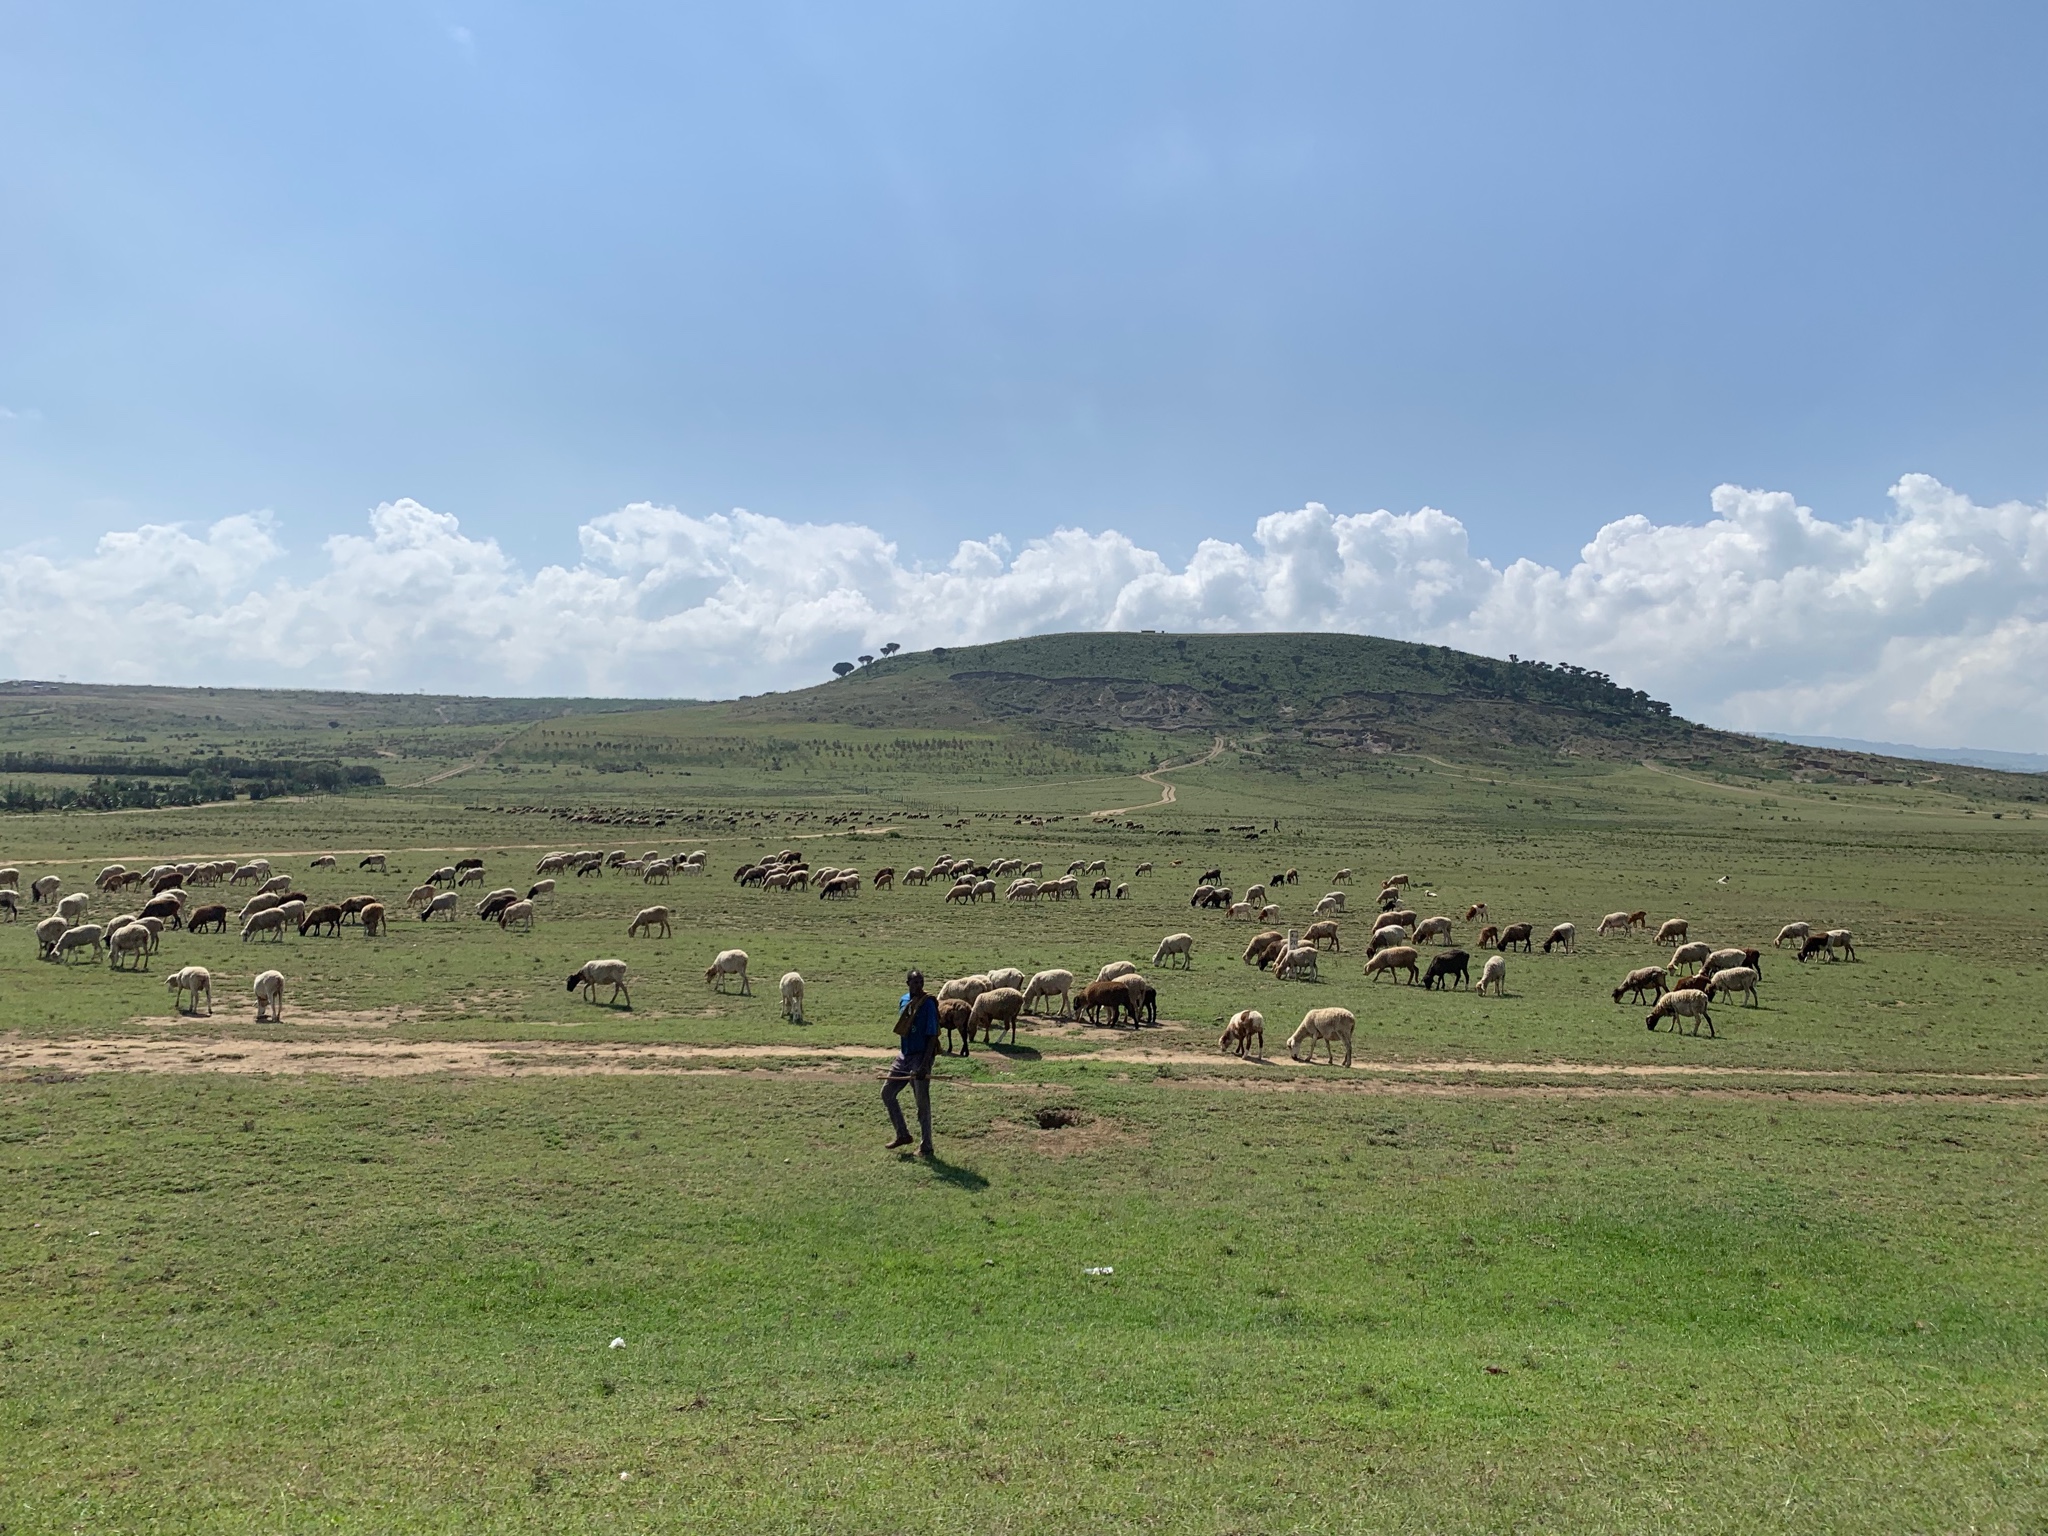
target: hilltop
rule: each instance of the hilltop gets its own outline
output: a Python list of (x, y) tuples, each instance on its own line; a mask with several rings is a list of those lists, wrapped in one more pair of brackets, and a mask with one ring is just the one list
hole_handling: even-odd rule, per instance
[[(1642, 761), (1768, 778), (1873, 783), (1926, 780), (1930, 766), (1869, 752), (1826, 749), (1721, 731), (1674, 716), (1669, 705), (1589, 669), (1518, 659), (1502, 660), (1435, 646), (1364, 636), (1330, 633), (1226, 635), (1082, 632), (900, 654), (820, 686), (720, 705), (734, 721), (827, 723), (847, 727), (1014, 728), (1074, 743), (1114, 730), (1256, 738), (1268, 754), (1420, 752), (1473, 760), (1548, 758)], [(1952, 786), (2030, 798), (2036, 780), (1946, 763), (1939, 772)]]

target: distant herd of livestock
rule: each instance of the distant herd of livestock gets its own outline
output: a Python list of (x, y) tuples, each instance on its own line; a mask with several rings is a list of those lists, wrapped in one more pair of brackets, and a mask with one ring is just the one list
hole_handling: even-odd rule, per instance
[[(372, 895), (314, 905), (293, 879), (259, 858), (157, 865), (143, 871), (110, 864), (93, 881), (103, 897), (133, 889), (145, 893), (137, 909), (100, 924), (86, 922), (91, 893), (63, 894), (60, 876), (44, 876), (27, 887), (29, 900), (54, 911), (35, 925), (39, 956), (60, 962), (85, 951), (115, 967), (145, 967), (166, 929), (225, 932), (229, 905), (195, 901), (195, 889), (250, 884), (257, 889), (235, 915), (244, 941), (357, 927), (373, 938), (386, 928), (387, 906)], [(1058, 1015), (1137, 1024), (1157, 1020), (1157, 992), (1131, 962), (1113, 962), (1083, 985), (1067, 970), (1000, 969), (945, 981), (937, 996), (948, 1049), (965, 1053), (976, 1035), (991, 1041), (1040, 1003), (1058, 1004)], [(1762, 952), (1691, 941), (1686, 919), (1670, 918), (1656, 929), (1655, 942), (1676, 945), (1669, 963), (1632, 969), (1610, 995), (1651, 1001), (1648, 1029), (1666, 1019), (1715, 1032), (1708, 1005), (1731, 995), (1756, 1005)], [(1105, 860), (1074, 859), (1060, 876), (1048, 877), (1041, 862), (1008, 857), (985, 862), (942, 856), (928, 866), (877, 869), (865, 880), (875, 890), (944, 883), (947, 902), (1077, 900), (1087, 878), (1092, 896), (1125, 900), (1130, 885), (1110, 879)], [(1399, 873), (1383, 882), (1364, 958), (1367, 979), (1400, 974), (1427, 989), (1471, 985), (1469, 953), (1453, 946), (1451, 916), (1422, 917), (1402, 904), (1412, 877)], [(555, 890), (557, 876), (584, 877), (612, 871), (652, 884), (705, 873), (707, 851), (668, 855), (584, 850), (552, 853), (538, 861), (532, 885), (491, 890), (474, 904), (477, 918), (508, 928), (532, 928), (537, 902)], [(1242, 959), (1283, 979), (1318, 980), (1321, 955), (1342, 951), (1338, 917), (1346, 913), (1351, 869), (1340, 869), (1304, 929), (1267, 929), (1251, 937)], [(787, 849), (734, 870), (734, 884), (788, 893), (816, 889), (821, 899), (857, 897), (865, 879), (856, 868), (814, 867)], [(1237, 895), (1214, 868), (1203, 872), (1188, 905), (1236, 919), (1277, 923), (1281, 910), (1267, 895), (1299, 883), (1298, 870), (1284, 870)], [(1466, 907), (1463, 921), (1482, 924), (1474, 947), (1489, 950), (1475, 990), (1504, 995), (1507, 951), (1534, 952), (1535, 928), (1528, 922), (1494, 925), (1483, 902)], [(437, 869), (407, 895), (404, 906), (424, 920), (456, 917), (461, 886), (485, 884), (484, 860), (472, 856)], [(1356, 1016), (1344, 1008), (1315, 1008), (1287, 1040), (1291, 1055), (1343, 1045), (1348, 1066)], [(1796, 921), (1779, 930), (1773, 947), (1796, 944), (1797, 959), (1856, 959), (1852, 934)], [(600, 986), (631, 1007), (626, 961), (591, 960), (566, 979), (595, 1002)], [(186, 966), (165, 978), (176, 1010), (212, 1009), (212, 977), (204, 967)], [(1249, 1008), (1231, 1017), (1219, 1046), (1241, 1056), (1264, 1050), (1264, 1018)], [(282, 1019), (284, 976), (270, 969), (253, 980), (258, 1022)], [(751, 996), (746, 953), (721, 951), (703, 975), (721, 991), (733, 979)], [(1154, 966), (1192, 965), (1195, 936), (1176, 932), (1159, 942)], [(1648, 933), (1646, 910), (1609, 912), (1597, 925), (1599, 935)], [(664, 905), (638, 911), (627, 934), (669, 935), (675, 914)], [(22, 902), (20, 870), (0, 867), (0, 916), (13, 920)], [(793, 970), (780, 980), (784, 1015), (802, 1022), (805, 980)], [(1544, 952), (1575, 950), (1577, 926), (1563, 921), (1541, 940)], [(371, 853), (357, 869), (387, 873), (386, 856)], [(334, 854), (313, 858), (313, 869), (337, 869)], [(1143, 861), (1131, 870), (1133, 880), (1154, 873)], [(1423, 944), (1439, 946), (1424, 967)]]

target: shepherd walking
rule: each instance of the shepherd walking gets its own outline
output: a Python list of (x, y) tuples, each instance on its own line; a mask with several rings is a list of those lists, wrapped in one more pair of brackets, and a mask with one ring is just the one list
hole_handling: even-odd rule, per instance
[(937, 1000), (925, 992), (922, 971), (911, 970), (906, 977), (907, 991), (899, 1001), (899, 1016), (895, 1027), (901, 1043), (899, 1054), (889, 1072), (881, 1097), (894, 1125), (895, 1137), (888, 1145), (889, 1151), (910, 1145), (912, 1139), (898, 1099), (906, 1083), (913, 1086), (922, 1136), (917, 1155), (926, 1158), (935, 1156), (932, 1138), (930, 1094), (930, 1075), (940, 1043)]

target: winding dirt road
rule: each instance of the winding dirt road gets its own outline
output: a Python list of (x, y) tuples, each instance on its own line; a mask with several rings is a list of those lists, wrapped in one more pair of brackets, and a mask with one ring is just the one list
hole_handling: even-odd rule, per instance
[(1207, 764), (1216, 760), (1225, 749), (1225, 737), (1217, 735), (1207, 755), (1181, 764), (1163, 764), (1159, 767), (1136, 775), (1139, 779), (1160, 787), (1161, 794), (1158, 800), (1138, 805), (1098, 810), (1091, 813), (1091, 818), (1098, 820), (1173, 803), (1178, 799), (1175, 786), (1161, 777), (1161, 775)]

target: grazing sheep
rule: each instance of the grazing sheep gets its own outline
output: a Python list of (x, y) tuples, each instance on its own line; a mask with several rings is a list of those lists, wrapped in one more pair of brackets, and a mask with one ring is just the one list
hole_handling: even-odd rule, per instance
[(1279, 921), (1281, 916), (1281, 908), (1276, 904), (1270, 904), (1260, 908), (1256, 919), (1263, 923), (1270, 923)]
[(1154, 867), (1151, 861), (1145, 861), (1136, 865), (1133, 870), (1134, 877), (1152, 874)]
[(530, 886), (526, 894), (526, 899), (533, 900), (543, 895), (553, 893), (556, 887), (555, 879), (550, 878), (538, 881)]
[(388, 873), (386, 855), (379, 852), (365, 856), (358, 864), (359, 870), (374, 870), (381, 873)]
[(1226, 920), (1256, 920), (1257, 912), (1249, 902), (1233, 903), (1226, 911)]
[(1255, 904), (1263, 904), (1267, 893), (1267, 886), (1263, 884), (1253, 884), (1245, 890), (1245, 901)]
[(1629, 929), (1632, 933), (1637, 928), (1647, 929), (1647, 911), (1643, 909), (1635, 909), (1629, 913)]
[(1722, 970), (1754, 963), (1760, 958), (1756, 951), (1737, 948), (1725, 948), (1710, 952), (1700, 965), (1701, 973), (1709, 977)]
[(1273, 970), (1277, 980), (1319, 981), (1319, 951), (1307, 945), (1283, 949), (1273, 961)]
[(1021, 989), (1025, 986), (1026, 978), (1020, 968), (1007, 967), (990, 970), (986, 974), (992, 988), (1014, 988)]
[(245, 943), (258, 934), (268, 933), (281, 941), (288, 918), (282, 906), (262, 910), (250, 915), (241, 930), (241, 939)]
[(1338, 923), (1326, 920), (1310, 924), (1301, 937), (1303, 943), (1320, 948), (1326, 940), (1332, 953), (1341, 952), (1341, 943)]
[(1380, 974), (1392, 975), (1396, 971), (1406, 971), (1409, 985), (1414, 985), (1419, 979), (1419, 951), (1411, 946), (1396, 946), (1382, 951), (1368, 958), (1364, 973), (1369, 980)]
[[(671, 924), (673, 913), (663, 904), (642, 909), (630, 923), (627, 932), (629, 938), (635, 937), (644, 931), (651, 933), (658, 928), (661, 937), (670, 937), (672, 932)], [(531, 909), (530, 901), (527, 905)]]
[(474, 883), (481, 883), (485, 877), (485, 869), (480, 865), (476, 865), (460, 872), (456, 881), (457, 888)]
[(1608, 914), (1601, 919), (1596, 931), (1597, 936), (1605, 936), (1611, 932), (1625, 934), (1630, 930), (1630, 914), (1624, 911), (1616, 911)]
[(1257, 1041), (1257, 1057), (1263, 1059), (1263, 1015), (1256, 1010), (1246, 1009), (1231, 1016), (1219, 1041), (1219, 1050), (1242, 1057), (1253, 1055), (1252, 1042)]
[(62, 959), (72, 951), (91, 947), (95, 961), (101, 956), (104, 930), (100, 925), (86, 924), (67, 928), (58, 938), (55, 947), (56, 958)]
[(752, 996), (748, 972), (749, 958), (743, 950), (733, 949), (720, 952), (704, 973), (704, 980), (722, 992), (726, 990), (728, 978), (737, 974), (741, 984), (741, 995)]
[(985, 1039), (992, 1043), (999, 1027), (1007, 1027), (1010, 1039), (1014, 1044), (1017, 1022), (1024, 1003), (1024, 993), (1014, 987), (991, 987), (972, 1002), (969, 1023), (969, 1035), (979, 1030)]
[[(1340, 1038), (1345, 1047), (1345, 1066), (1350, 1067), (1352, 1060), (1352, 1044), (1356, 1021), (1355, 1016), (1350, 1010), (1336, 1007), (1310, 1009), (1287, 1041), (1290, 1057), (1298, 1061), (1312, 1061), (1316, 1043), (1320, 1041), (1326, 1046), (1331, 1064), (1335, 1066), (1334, 1045)], [(1308, 1057), (1302, 1057), (1299, 1049), (1304, 1042), (1308, 1045)]]
[(1613, 1002), (1620, 1004), (1624, 991), (1633, 994), (1633, 1000), (1639, 1004), (1643, 1001), (1643, 993), (1649, 990), (1653, 999), (1663, 994), (1668, 973), (1666, 968), (1661, 966), (1651, 966), (1633, 969), (1612, 992)]
[(1405, 929), (1397, 925), (1391, 925), (1375, 930), (1368, 942), (1365, 956), (1370, 959), (1383, 950), (1408, 944), (1408, 936)]
[(1278, 931), (1267, 931), (1255, 936), (1248, 944), (1243, 956), (1244, 962), (1264, 970), (1289, 950), (1287, 935)]
[(1705, 990), (1710, 997), (1719, 994), (1733, 994), (1746, 995), (1751, 1007), (1760, 1006), (1756, 992), (1758, 973), (1753, 967), (1735, 966), (1719, 970), (1707, 976)]
[(0, 868), (0, 887), (19, 890), (20, 870), (14, 867)]
[(420, 920), (424, 923), (437, 914), (443, 914), (452, 923), (455, 919), (456, 909), (459, 899), (458, 893), (452, 890), (435, 896), (420, 913)]
[[(200, 994), (205, 993), (207, 1015), (211, 1016), (211, 973), (202, 966), (186, 966), (166, 976), (166, 987), (172, 994), (174, 1015), (186, 1011), (197, 1014)], [(189, 1010), (185, 1007), (189, 993)]]
[(1200, 883), (1221, 884), (1222, 874), (1220, 867), (1211, 867), (1199, 877)]
[(1804, 921), (1789, 923), (1780, 929), (1774, 941), (1774, 948), (1781, 948), (1789, 941), (1804, 941), (1812, 934), (1812, 925)]
[(1659, 945), (1684, 942), (1689, 937), (1689, 924), (1686, 919), (1673, 917), (1661, 924), (1655, 937), (1655, 942)]
[(1313, 910), (1313, 915), (1319, 918), (1327, 918), (1341, 910), (1341, 903), (1329, 896), (1324, 896), (1316, 905)]
[(781, 977), (779, 986), (783, 1015), (793, 1023), (800, 1024), (804, 1022), (804, 979), (799, 972), (789, 971)]
[(949, 890), (945, 900), (948, 904), (958, 901), (973, 903), (975, 887), (971, 879), (955, 883)]
[(337, 867), (337, 857), (331, 854), (318, 856), (311, 860), (309, 867), (313, 869), (333, 869)]
[(132, 921), (108, 932), (105, 938), (111, 968), (120, 969), (120, 959), (124, 954), (137, 958), (145, 969), (152, 939), (151, 931), (139, 922)]
[(1469, 986), (1469, 954), (1462, 950), (1452, 950), (1433, 958), (1423, 979), (1424, 990), (1433, 990), (1441, 986), (1448, 991), (1453, 976), (1459, 986)]
[(1533, 953), (1533, 925), (1526, 922), (1509, 924), (1502, 932), (1498, 945), (1499, 951), (1504, 952), (1518, 943), (1525, 953)]
[(266, 878), (259, 886), (258, 895), (291, 890), (293, 877), (288, 874), (281, 874)]
[(990, 879), (984, 878), (976, 881), (972, 888), (971, 901), (978, 903), (980, 896), (987, 895), (991, 904), (996, 903), (996, 887), (994, 881)]
[(626, 984), (628, 969), (626, 962), (616, 958), (590, 960), (568, 977), (565, 990), (575, 993), (580, 987), (588, 1001), (596, 1002), (595, 989), (601, 985), (609, 984), (614, 989), (606, 1005), (616, 1003), (623, 995), (628, 1011), (632, 1007), (629, 990)]
[(1485, 922), (1487, 915), (1487, 905), (1482, 902), (1469, 905), (1464, 914), (1463, 920), (1467, 922), (1478, 921)]
[(5, 913), (7, 922), (17, 921), (19, 907), (18, 893), (12, 889), (0, 888), (0, 911)]
[(54, 958), (57, 952), (57, 944), (60, 937), (69, 929), (69, 925), (61, 918), (53, 915), (40, 921), (34, 931), (38, 946), (38, 958)]
[(64, 917), (68, 923), (76, 923), (83, 918), (89, 909), (90, 899), (86, 893), (80, 892), (64, 896), (57, 904), (57, 915)]
[(1041, 888), (1038, 881), (1020, 877), (1012, 882), (1006, 893), (1006, 899), (1011, 902), (1035, 900)]
[[(1334, 910), (1341, 912), (1346, 909), (1347, 893), (1341, 890), (1331, 890), (1322, 898), (1322, 902), (1334, 902)], [(1319, 901), (1318, 910), (1320, 910), (1321, 903)]]
[(1667, 968), (1674, 972), (1683, 972), (1696, 966), (1707, 958), (1712, 951), (1712, 946), (1704, 941), (1695, 941), (1681, 945), (1674, 952)]
[(922, 887), (927, 883), (930, 877), (930, 872), (922, 866), (913, 866), (905, 870), (901, 878), (901, 883), (906, 886), (914, 885)]
[(873, 885), (875, 890), (890, 889), (894, 887), (895, 877), (894, 868), (885, 867), (875, 871), (873, 878)]
[(1070, 1010), (1070, 998), (1074, 983), (1073, 973), (1063, 969), (1050, 969), (1037, 972), (1031, 977), (1023, 988), (1026, 1008), (1041, 998), (1058, 998), (1057, 1016), (1064, 1017)]
[(183, 909), (182, 893), (154, 897), (141, 908), (140, 916), (162, 919), (174, 930), (184, 926), (181, 913)]
[[(110, 883), (117, 881), (127, 873), (125, 866), (117, 863), (106, 866), (94, 877), (93, 885), (104, 892), (110, 890)], [(18, 885), (19, 870), (9, 869), (0, 872), (0, 885), (11, 886)]]
[(1171, 934), (1162, 940), (1155, 952), (1152, 963), (1157, 966), (1177, 955), (1182, 959), (1182, 968), (1191, 968), (1193, 937), (1185, 933)]
[(204, 929), (209, 928), (224, 934), (229, 915), (227, 906), (219, 904), (211, 904), (196, 909), (185, 924), (187, 931), (196, 933)]
[(259, 974), (254, 980), (252, 989), (256, 1000), (256, 1022), (282, 1022), (282, 1003), (285, 979), (281, 972), (273, 969)]
[(331, 935), (338, 937), (343, 915), (340, 905), (335, 904), (324, 904), (319, 907), (308, 910), (299, 921), (298, 930), (302, 937), (325, 926)]
[[(1074, 1012), (1078, 1015), (1086, 1012), (1092, 1023), (1101, 1024), (1101, 1010), (1108, 1009), (1108, 1026), (1115, 1027), (1120, 1012), (1130, 1011), (1131, 998), (1128, 988), (1124, 986), (1122, 978), (1108, 981), (1096, 981), (1083, 988), (1075, 1001)], [(1137, 1021), (1134, 1014), (1133, 1020), (1134, 1026)]]
[(1113, 899), (1121, 901), (1128, 898), (1129, 890), (1128, 883), (1120, 882), (1114, 887)]
[(1453, 923), (1449, 916), (1435, 916), (1424, 920), (1415, 927), (1413, 938), (1418, 944), (1426, 940), (1434, 940), (1441, 944), (1448, 944), (1451, 940)]
[(255, 883), (269, 878), (269, 869), (267, 864), (247, 863), (237, 867), (228, 881), (231, 886), (247, 882)]
[(436, 869), (427, 878), (427, 883), (434, 885), (448, 884), (453, 886), (459, 878), (460, 871), (453, 864)]
[(382, 903), (371, 902), (359, 911), (365, 938), (374, 938), (383, 930), (386, 918), (386, 910)]
[(534, 924), (535, 908), (530, 900), (520, 899), (509, 903), (497, 913), (497, 921), (502, 930), (508, 931), (516, 923), (530, 932)]
[(969, 1028), (972, 1011), (971, 1004), (956, 998), (938, 1001), (939, 1024), (943, 1035), (947, 1037), (944, 1044), (947, 1054), (955, 1054), (956, 1035), (959, 1055), (968, 1056), (972, 1037)]
[(1498, 947), (1499, 939), (1499, 926), (1490, 924), (1481, 929), (1477, 942), (1479, 948)]
[(1504, 996), (1504, 988), (1506, 969), (1504, 957), (1498, 953), (1487, 959), (1476, 991), (1483, 995), (1491, 985), (1497, 997)]
[(493, 920), (500, 916), (505, 908), (520, 899), (515, 888), (500, 888), (489, 893), (476, 904), (475, 911), (479, 922)]
[(1349, 866), (1336, 871), (1331, 878), (1332, 884), (1341, 884), (1353, 879), (1353, 871)]
[(1673, 1033), (1677, 1031), (1679, 1019), (1684, 1018), (1693, 1020), (1691, 1032), (1696, 1037), (1701, 1021), (1707, 1025), (1710, 1037), (1718, 1038), (1709, 1011), (1710, 996), (1704, 991), (1685, 988), (1666, 992), (1646, 1017), (1646, 1028), (1654, 1032), (1659, 1019), (1670, 1018), (1673, 1022)]
[(955, 999), (971, 1003), (990, 987), (991, 983), (985, 974), (976, 974), (951, 979), (943, 983), (938, 994), (939, 1000)]
[(1856, 959), (1851, 932), (1847, 930), (1829, 930), (1825, 935), (1831, 960), (1838, 952), (1852, 962)]
[(1556, 925), (1547, 937), (1542, 947), (1546, 954), (1550, 952), (1554, 946), (1559, 946), (1568, 954), (1573, 952), (1575, 945), (1576, 929), (1573, 923), (1567, 922)]
[(406, 897), (406, 905), (410, 908), (416, 908), (434, 900), (439, 893), (434, 884), (426, 883), (415, 887)]
[(1105, 877), (1096, 879), (1091, 886), (1090, 899), (1111, 894), (1114, 888), (1113, 882)]

